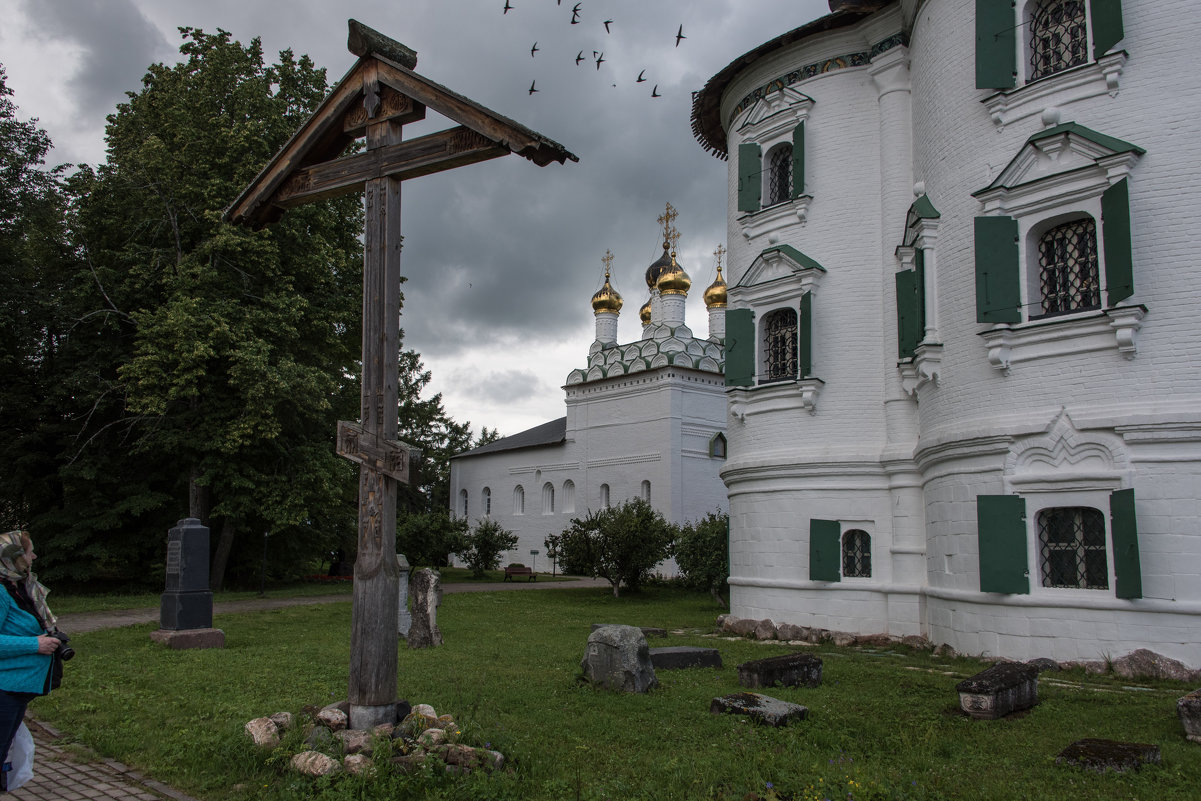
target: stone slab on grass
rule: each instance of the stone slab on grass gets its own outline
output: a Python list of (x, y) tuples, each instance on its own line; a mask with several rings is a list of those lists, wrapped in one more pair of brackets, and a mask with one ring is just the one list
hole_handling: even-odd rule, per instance
[(974, 718), (982, 720), (995, 720), (1011, 713), (1033, 707), (1037, 702), (1038, 669), (1034, 666), (1020, 663), (998, 663), (956, 685), (962, 710)]
[(722, 660), (717, 649), (711, 648), (688, 646), (667, 647), (650, 648), (650, 653), (652, 664), (656, 670), (671, 669), (683, 669), (700, 667), (715, 668), (722, 668)]
[(803, 706), (757, 693), (741, 692), (721, 697), (714, 698), (711, 703), (710, 712), (714, 714), (729, 714), (746, 715), (756, 722), (775, 727), (782, 727), (794, 721), (805, 720), (809, 710)]
[(1178, 715), (1184, 728), (1187, 739), (1194, 742), (1201, 743), (1201, 689), (1197, 689), (1178, 699), (1177, 706)]
[(1159, 764), (1162, 760), (1159, 746), (1152, 744), (1123, 742), (1103, 739), (1086, 738), (1073, 743), (1063, 750), (1056, 758), (1057, 764), (1070, 764), (1100, 773), (1108, 771), (1123, 772), (1139, 768), (1144, 764)]
[(793, 653), (746, 662), (737, 666), (740, 686), (752, 689), (771, 687), (777, 684), (788, 687), (800, 686), (817, 687), (821, 685), (822, 677), (822, 659), (807, 653)]
[(178, 630), (166, 629), (161, 629), (151, 632), (150, 637), (155, 642), (166, 645), (174, 650), (219, 648), (223, 648), (225, 643), (225, 636), (223, 630), (212, 628), (199, 628)]

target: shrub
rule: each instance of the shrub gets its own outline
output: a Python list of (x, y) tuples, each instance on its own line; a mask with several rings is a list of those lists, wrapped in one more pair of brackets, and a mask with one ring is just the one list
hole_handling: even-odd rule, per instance
[(585, 518), (575, 518), (561, 534), (547, 537), (545, 543), (548, 553), (554, 551), (566, 571), (605, 578), (612, 585), (614, 596), (618, 598), (620, 586), (635, 591), (656, 564), (670, 556), (676, 529), (645, 500), (637, 498), (611, 508), (589, 513)]
[(682, 582), (686, 587), (709, 592), (718, 603), (726, 605), (721, 594), (726, 586), (729, 575), (728, 542), (729, 515), (715, 510), (700, 520), (685, 525), (680, 528), (674, 547), (674, 555), (681, 574)]
[(512, 532), (503, 528), (494, 520), (484, 519), (479, 521), (475, 528), (466, 534), (463, 548), (457, 552), (471, 571), (474, 578), (483, 578), (487, 570), (499, 569), (502, 553), (516, 547), (518, 543), (518, 536)]
[(448, 510), (438, 509), (429, 512), (401, 514), (398, 518), (396, 535), (397, 551), (404, 554), (413, 567), (429, 566), (440, 567), (448, 565), (451, 554), (460, 552), (464, 548), (468, 527), (467, 519), (452, 517)]

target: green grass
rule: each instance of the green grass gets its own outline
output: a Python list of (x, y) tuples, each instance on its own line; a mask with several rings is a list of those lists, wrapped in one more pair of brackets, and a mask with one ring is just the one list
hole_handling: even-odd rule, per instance
[[(707, 597), (658, 588), (615, 600), (606, 589), (555, 589), (534, 592), (447, 594), (438, 616), (445, 646), (399, 653), (400, 695), (454, 715), (470, 744), (490, 744), (509, 758), (505, 773), (454, 778), (437, 773), (312, 781), (292, 777), (279, 766), (283, 758), (254, 753), (241, 732), (246, 719), (345, 698), (349, 643), (349, 603), (249, 613), (223, 619), (228, 644), (224, 650), (170, 651), (149, 641), (151, 625), (77, 635), (62, 690), (32, 703), (32, 711), (88, 746), (202, 799), (475, 799), (847, 799), (1039, 799), (1195, 799), (1201, 780), (1197, 746), (1184, 740), (1174, 701), (1192, 687), (1170, 682), (1143, 683), (1146, 689), (1128, 690), (1120, 679), (1075, 673), (1043, 674), (1038, 707), (995, 722), (972, 721), (958, 712), (955, 682), (981, 669), (980, 662), (895, 650), (813, 649), (825, 662), (821, 688), (775, 688), (769, 694), (810, 707), (809, 719), (778, 730), (708, 713), (711, 698), (739, 690), (735, 666), (744, 661), (790, 651), (790, 646), (702, 637), (719, 611)], [(717, 646), (726, 665), (720, 670), (659, 671), (660, 688), (642, 696), (601, 692), (576, 682), (590, 623), (613, 622), (691, 630), (650, 644)], [(1085, 736), (1160, 744), (1164, 763), (1124, 775), (1087, 773), (1053, 763), (1060, 749)]]

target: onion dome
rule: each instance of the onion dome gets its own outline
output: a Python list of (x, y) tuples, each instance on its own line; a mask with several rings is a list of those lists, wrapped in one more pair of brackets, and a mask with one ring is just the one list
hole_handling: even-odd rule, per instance
[(691, 279), (683, 269), (676, 261), (674, 254), (672, 254), (669, 266), (661, 273), (657, 282), (657, 287), (661, 294), (672, 294), (687, 295), (691, 285)]
[(662, 256), (650, 265), (646, 270), (645, 278), (648, 288), (653, 291), (656, 287), (659, 279), (663, 272), (670, 268), (672, 261), (669, 251), (669, 243), (665, 241)]
[(611, 286), (609, 271), (606, 269), (605, 284), (592, 297), (591, 303), (595, 314), (607, 312), (619, 314), (623, 304), (622, 296)]
[(639, 316), (642, 324), (645, 326), (651, 324), (652, 314), (652, 306), (651, 301), (649, 298), (646, 303), (640, 308)]
[(717, 268), (717, 278), (705, 291), (703, 296), (705, 304), (707, 308), (725, 308), (727, 305), (727, 285), (722, 276), (720, 264)]

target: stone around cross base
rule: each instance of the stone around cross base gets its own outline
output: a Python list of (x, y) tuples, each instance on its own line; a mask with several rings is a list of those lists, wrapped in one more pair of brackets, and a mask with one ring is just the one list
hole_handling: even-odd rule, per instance
[(223, 648), (225, 643), (225, 636), (223, 630), (212, 628), (178, 630), (162, 629), (151, 632), (150, 637), (155, 642), (166, 645), (174, 650), (193, 649)]
[(975, 719), (990, 720), (998, 719), (1013, 712), (1033, 707), (1037, 702), (1038, 668), (1020, 663), (998, 663), (968, 679), (963, 680), (956, 685), (962, 710)]
[(747, 715), (754, 721), (775, 727), (782, 727), (795, 720), (803, 720), (807, 717), (808, 709), (800, 705), (756, 693), (742, 692), (715, 698), (711, 702), (710, 712), (714, 714), (732, 714)]
[(802, 686), (817, 687), (821, 685), (823, 664), (821, 659), (811, 654), (803, 653), (795, 653), (746, 662), (737, 667), (740, 686), (752, 689), (770, 687), (778, 684), (788, 687)]
[[(649, 638), (653, 637), (662, 638), (667, 638), (667, 632), (665, 629), (653, 627), (639, 627), (645, 637)], [(606, 625), (619, 625), (617, 624), (592, 624), (591, 630), (595, 631), (599, 628)]]
[(330, 775), (338, 772), (343, 768), (339, 762), (324, 754), (313, 751), (306, 751), (293, 756), (290, 763), (292, 769), (304, 775), (315, 777)]
[(699, 667), (722, 668), (722, 661), (718, 649), (689, 646), (675, 646), (654, 648), (649, 649), (652, 663), (656, 670), (682, 669)]
[(586, 651), (581, 663), (584, 679), (594, 685), (613, 690), (644, 693), (658, 685), (646, 640), (639, 628), (631, 626), (609, 625), (599, 628), (591, 633), (587, 642)]
[(256, 747), (263, 748), (273, 748), (280, 743), (279, 728), (270, 718), (260, 717), (247, 722), (244, 727), (244, 731), (251, 739)]
[(1177, 704), (1178, 714), (1188, 739), (1194, 742), (1201, 743), (1201, 688), (1178, 699)]
[(1162, 760), (1159, 746), (1152, 744), (1122, 742), (1110, 740), (1087, 738), (1073, 743), (1063, 750), (1056, 758), (1057, 764), (1070, 764), (1101, 773), (1110, 770), (1121, 772), (1139, 768), (1142, 764), (1159, 764)]

